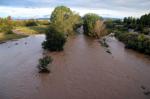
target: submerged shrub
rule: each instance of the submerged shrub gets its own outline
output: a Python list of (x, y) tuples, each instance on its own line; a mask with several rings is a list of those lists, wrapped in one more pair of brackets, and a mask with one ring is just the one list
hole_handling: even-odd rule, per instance
[(63, 49), (63, 47), (66, 41), (66, 37), (64, 33), (57, 29), (57, 26), (53, 25), (52, 25), (47, 29), (46, 34), (46, 42), (45, 40), (42, 44), (43, 48), (48, 50), (51, 51), (62, 51)]
[(50, 71), (48, 68), (48, 63), (49, 65), (52, 61), (52, 58), (48, 56), (46, 56), (42, 58), (40, 60), (39, 58), (39, 63), (38, 67), (39, 69), (39, 73), (49, 73)]

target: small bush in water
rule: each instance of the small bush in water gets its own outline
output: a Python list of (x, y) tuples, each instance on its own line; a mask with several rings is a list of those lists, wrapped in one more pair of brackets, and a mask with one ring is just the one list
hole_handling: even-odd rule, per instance
[(39, 69), (39, 73), (49, 73), (50, 72), (48, 68), (48, 63), (49, 65), (52, 61), (52, 58), (48, 56), (46, 56), (42, 58), (40, 60), (39, 58), (39, 63), (38, 67)]

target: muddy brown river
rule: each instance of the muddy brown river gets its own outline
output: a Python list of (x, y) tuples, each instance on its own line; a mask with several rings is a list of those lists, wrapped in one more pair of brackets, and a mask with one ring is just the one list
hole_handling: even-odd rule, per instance
[(131, 50), (124, 49), (124, 45), (120, 42), (113, 38), (108, 38), (107, 41), (110, 47), (108, 48), (112, 54), (106, 52), (107, 49), (101, 46), (98, 41), (87, 37), (81, 34), (69, 38), (66, 44), (63, 52), (55, 53), (49, 53), (54, 59), (53, 63), (49, 67), (50, 71), (51, 69), (51, 74), (39, 74), (37, 69), (38, 59), (42, 57), (43, 51), (41, 47), (41, 43), (45, 39), (44, 35), (32, 36), (15, 41), (10, 41), (6, 43), (0, 44), (0, 99), (150, 99), (150, 95), (145, 93), (147, 93), (150, 91), (150, 58), (147, 56)]

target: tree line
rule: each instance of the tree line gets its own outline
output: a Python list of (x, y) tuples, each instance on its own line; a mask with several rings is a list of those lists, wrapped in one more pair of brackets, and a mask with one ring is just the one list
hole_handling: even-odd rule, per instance
[[(125, 47), (128, 48), (133, 49), (146, 54), (150, 55), (150, 36), (148, 35), (150, 32), (150, 14), (144, 14), (146, 15), (142, 15), (140, 18), (128, 17), (128, 18), (126, 17), (121, 21), (116, 22), (116, 20), (113, 24), (114, 26), (115, 27), (111, 28), (115, 34), (116, 37), (125, 44)], [(134, 31), (127, 31), (130, 29), (134, 29)], [(110, 26), (111, 26), (111, 24), (107, 25)]]
[(11, 17), (9, 16), (6, 18), (0, 18), (0, 32), (5, 32), (3, 33), (11, 34), (12, 32), (13, 27), (13, 23)]
[(150, 13), (148, 14), (143, 15), (139, 18), (129, 17), (125, 17), (123, 21), (123, 22), (125, 26), (125, 27), (135, 29), (135, 31), (142, 32), (140, 33), (148, 34), (150, 31)]

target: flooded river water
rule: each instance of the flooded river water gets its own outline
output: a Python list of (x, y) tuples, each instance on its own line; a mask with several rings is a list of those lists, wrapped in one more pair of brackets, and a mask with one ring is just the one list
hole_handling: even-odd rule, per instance
[(49, 53), (54, 60), (52, 64), (53, 65), (49, 65), (51, 72), (50, 74), (39, 74), (37, 69), (38, 59), (42, 57), (43, 51), (41, 47), (41, 42), (43, 42), (45, 38), (44, 35), (33, 36), (25, 38), (15, 41), (11, 41), (6, 43), (0, 44), (0, 99), (150, 99), (150, 95), (146, 95), (143, 93), (150, 90), (150, 59), (145, 55), (135, 52), (131, 50), (124, 49), (124, 45), (116, 40), (115, 38), (108, 38), (107, 41), (110, 46), (109, 49), (112, 54), (107, 53), (105, 48), (100, 45), (97, 40), (92, 39), (80, 34), (79, 35), (69, 38), (66, 44), (63, 52), (55, 53)]

